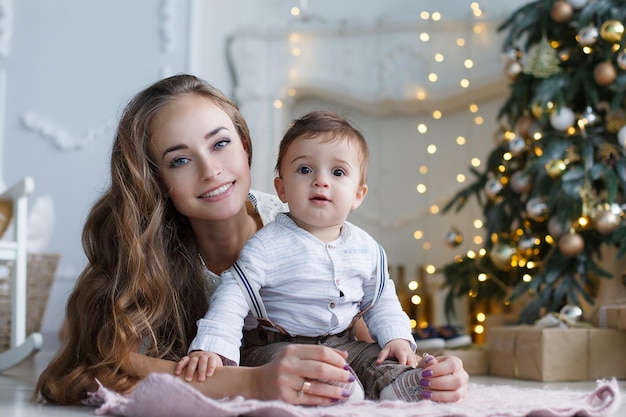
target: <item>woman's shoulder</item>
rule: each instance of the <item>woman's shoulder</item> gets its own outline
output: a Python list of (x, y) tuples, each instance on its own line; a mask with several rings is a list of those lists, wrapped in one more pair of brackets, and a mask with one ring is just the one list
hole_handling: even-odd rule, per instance
[(264, 225), (274, 221), (278, 213), (289, 211), (287, 205), (280, 200), (276, 195), (256, 190), (250, 190), (249, 195), (249, 199), (254, 205), (261, 218)]

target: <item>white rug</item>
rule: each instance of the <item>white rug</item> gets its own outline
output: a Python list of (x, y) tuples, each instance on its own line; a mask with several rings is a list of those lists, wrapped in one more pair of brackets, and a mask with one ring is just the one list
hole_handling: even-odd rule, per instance
[(131, 396), (124, 396), (102, 387), (90, 397), (86, 404), (97, 407), (96, 414), (135, 417), (232, 417), (236, 416), (273, 417), (355, 417), (359, 416), (402, 417), (520, 417), (524, 416), (545, 417), (564, 417), (568, 416), (595, 417), (611, 416), (621, 405), (621, 394), (616, 380), (597, 381), (596, 389), (590, 392), (559, 390), (528, 389), (508, 386), (491, 386), (470, 384), (467, 397), (456, 403), (436, 403), (426, 400), (417, 403), (360, 401), (323, 407), (308, 407), (291, 405), (280, 401), (246, 400), (240, 397), (228, 400), (214, 400), (206, 397), (186, 383), (167, 374), (152, 374), (139, 384)]

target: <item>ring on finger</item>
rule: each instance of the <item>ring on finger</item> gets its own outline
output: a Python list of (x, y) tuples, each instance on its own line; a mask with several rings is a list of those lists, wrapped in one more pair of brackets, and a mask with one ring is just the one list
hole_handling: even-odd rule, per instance
[(311, 386), (311, 382), (305, 380), (300, 390), (299, 392), (298, 390), (298, 396), (303, 396), (306, 392)]

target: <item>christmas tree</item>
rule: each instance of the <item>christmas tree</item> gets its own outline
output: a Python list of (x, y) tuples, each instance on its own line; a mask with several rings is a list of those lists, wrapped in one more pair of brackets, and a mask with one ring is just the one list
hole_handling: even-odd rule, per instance
[(469, 198), (476, 197), (483, 211), (486, 240), (481, 250), (458, 257), (443, 268), (447, 291), (446, 314), (454, 314), (454, 298), (470, 295), (471, 299), (508, 302), (530, 293), (530, 300), (518, 320), (523, 323), (531, 323), (545, 313), (559, 310), (565, 304), (593, 303), (593, 292), (600, 279), (612, 277), (602, 265), (601, 250), (603, 246), (615, 246), (619, 257), (626, 253), (626, 227), (622, 222), (626, 185), (626, 105), (626, 51), (623, 22), (626, 18), (626, 0), (537, 0), (517, 9), (497, 30), (507, 33), (502, 47), (506, 59), (505, 72), (510, 81), (510, 95), (498, 114), (499, 127), (496, 147), (490, 153), (482, 170), (471, 168), (476, 180), (456, 194), (442, 212), (462, 209)]

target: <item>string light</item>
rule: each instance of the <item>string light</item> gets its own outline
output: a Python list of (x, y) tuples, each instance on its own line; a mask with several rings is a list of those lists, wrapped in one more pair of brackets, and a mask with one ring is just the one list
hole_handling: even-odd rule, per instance
[[(424, 30), (417, 33), (418, 42), (436, 44), (439, 51), (433, 51), (427, 55), (431, 60), (431, 67), (425, 71), (429, 85), (421, 85), (417, 82), (405, 92), (415, 103), (427, 100), (430, 95), (436, 95), (430, 89), (442, 88), (437, 84), (440, 80), (449, 79), (448, 71), (452, 65), (457, 65), (456, 70), (464, 75), (458, 79), (456, 89), (468, 89), (476, 80), (472, 78), (472, 71), (481, 62), (475, 62), (468, 50), (477, 35), (483, 35), (487, 28), (483, 21), (477, 21), (485, 16), (485, 11), (481, 7), (479, 1), (473, 1), (470, 5), (470, 14), (476, 19), (471, 26), (465, 26), (464, 33), (455, 32), (462, 35), (448, 40), (448, 45), (439, 46), (440, 39), (436, 39), (436, 32)], [(434, 156), (439, 152), (435, 141), (445, 139), (440, 137), (432, 138), (441, 124), (440, 120), (444, 120), (451, 118), (446, 110), (429, 108), (426, 112), (431, 118), (416, 124), (417, 135), (422, 135), (426, 145), (426, 154)], [(442, 157), (428, 158), (418, 169), (419, 175), (425, 176), (415, 185), (417, 194), (426, 196), (427, 215), (438, 215), (441, 211), (439, 204), (428, 203), (429, 186), (429, 164), (435, 164)], [(289, 34), (289, 52), (292, 57), (309, 57), (306, 43), (302, 43), (302, 33), (293, 32)], [(479, 113), (479, 105), (470, 102), (464, 110), (470, 113), (468, 120), (470, 127), (483, 125), (486, 121)], [(428, 240), (430, 228), (423, 229), (419, 226), (413, 233), (413, 237), (424, 250), (430, 250), (432, 245)], [(310, 15), (307, 9), (307, 0), (300, 0), (299, 7), (290, 7), (291, 15), (304, 22)], [(475, 236), (467, 243), (479, 246), (476, 250), (466, 250), (466, 256), (473, 258), (480, 256), (486, 256), (484, 248), (480, 248), (484, 239), (480, 236)], [(424, 21), (438, 22), (442, 20), (442, 13), (424, 10), (419, 13), (419, 18)], [(468, 146), (474, 136), (466, 132), (447, 139), (454, 140), (457, 146)], [(289, 69), (288, 75), (294, 86), (299, 84), (301, 63)], [(469, 176), (464, 172), (451, 173), (459, 184), (467, 182)], [(295, 87), (289, 87), (285, 92), (287, 97), (294, 98), (299, 94)], [(480, 157), (472, 157), (469, 164), (475, 169), (482, 164)], [(481, 220), (477, 219), (471, 223), (476, 231), (484, 227)], [(273, 104), (276, 109), (282, 109), (285, 103), (280, 99), (276, 99)], [(447, 52), (453, 44), (460, 49), (451, 55)], [(423, 301), (415, 293), (412, 302), (416, 305)], [(484, 331), (484, 327), (476, 326), (473, 330), (477, 333)], [(410, 284), (409, 290), (417, 290), (417, 282)], [(440, 175), (438, 169), (433, 169), (433, 175)], [(432, 274), (436, 273), (436, 268), (430, 264)], [(413, 327), (418, 325), (417, 321), (411, 320)], [(541, 137), (532, 137), (537, 141)], [(470, 148), (462, 151), (471, 152)], [(446, 65), (438, 65), (446, 61)], [(501, 169), (507, 169), (503, 164)], [(300, 58), (293, 61), (299, 62)]]

